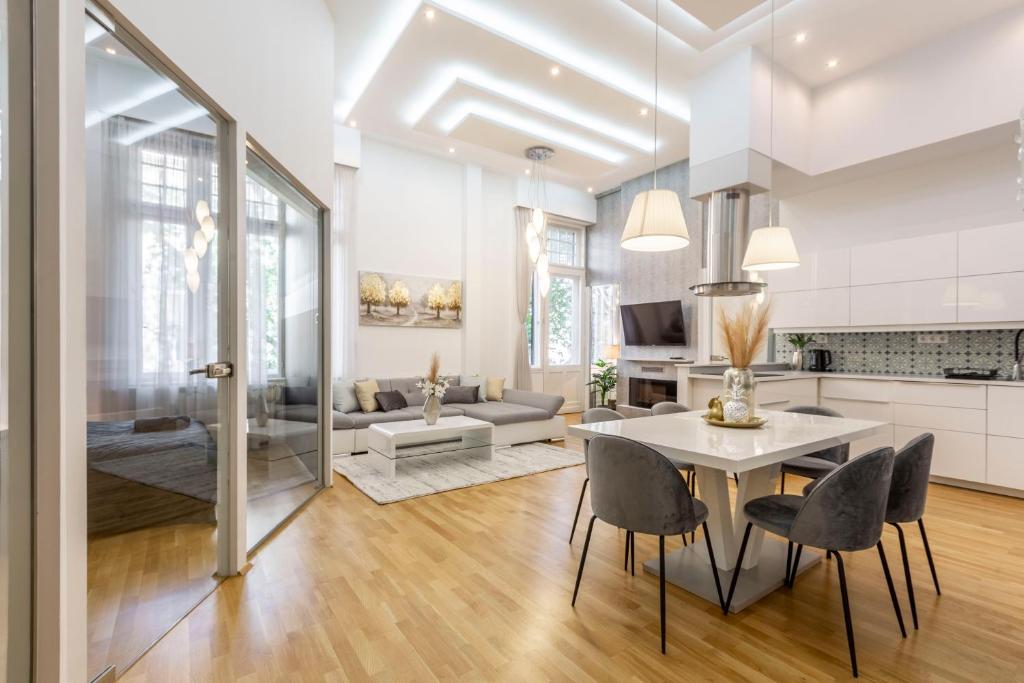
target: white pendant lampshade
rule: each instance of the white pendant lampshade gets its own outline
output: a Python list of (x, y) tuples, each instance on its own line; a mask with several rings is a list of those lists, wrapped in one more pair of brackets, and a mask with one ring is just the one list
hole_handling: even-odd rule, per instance
[(188, 287), (190, 291), (194, 294), (198, 291), (200, 284), (200, 277), (197, 271), (187, 272), (186, 282)]
[(196, 219), (201, 223), (203, 220), (211, 215), (209, 206), (206, 200), (199, 200), (196, 205), (195, 212)]
[(214, 236), (216, 232), (216, 226), (212, 216), (206, 215), (200, 222), (201, 229), (208, 242), (212, 242)]
[(194, 248), (190, 247), (184, 251), (184, 265), (187, 273), (197, 272), (198, 270), (199, 258)]
[(202, 230), (196, 230), (193, 236), (193, 248), (200, 259), (206, 254), (208, 246), (208, 242)]
[(546, 297), (549, 291), (550, 285), (550, 280), (549, 259), (545, 253), (539, 257), (536, 267), (538, 288), (542, 297)]
[(539, 208), (533, 208), (531, 223), (538, 235), (543, 234), (545, 225), (545, 215), (543, 210)]
[(655, 189), (639, 193), (634, 200), (623, 231), (620, 243), (623, 249), (646, 252), (670, 251), (688, 246), (690, 239), (678, 195), (675, 191), (663, 189)]
[(743, 269), (749, 271), (764, 271), (779, 270), (796, 267), (800, 265), (799, 255), (789, 229), (784, 227), (765, 227), (754, 230), (751, 235), (742, 265)]

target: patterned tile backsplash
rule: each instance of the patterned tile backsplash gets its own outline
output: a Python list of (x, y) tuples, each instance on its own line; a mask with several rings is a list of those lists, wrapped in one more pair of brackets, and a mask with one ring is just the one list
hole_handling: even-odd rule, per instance
[[(814, 343), (809, 348), (824, 348), (832, 351), (832, 370), (839, 372), (920, 375), (941, 375), (946, 367), (985, 369), (998, 368), (1000, 376), (1010, 375), (1013, 363), (1015, 330), (959, 330), (938, 332), (948, 336), (948, 344), (930, 344), (918, 343), (919, 332), (885, 332), (823, 333), (824, 341)], [(789, 362), (793, 349), (783, 334), (775, 334), (775, 357), (777, 362)]]

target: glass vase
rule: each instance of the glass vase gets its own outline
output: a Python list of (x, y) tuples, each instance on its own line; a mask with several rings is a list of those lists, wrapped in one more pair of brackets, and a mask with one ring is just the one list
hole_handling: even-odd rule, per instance
[(441, 410), (441, 403), (436, 395), (431, 395), (427, 397), (423, 406), (423, 417), (427, 425), (432, 425), (436, 424), (439, 418)]
[(749, 368), (739, 368), (731, 367), (723, 373), (723, 392), (721, 397), (725, 422), (746, 422), (754, 419), (756, 406), (755, 393), (756, 382), (753, 371)]

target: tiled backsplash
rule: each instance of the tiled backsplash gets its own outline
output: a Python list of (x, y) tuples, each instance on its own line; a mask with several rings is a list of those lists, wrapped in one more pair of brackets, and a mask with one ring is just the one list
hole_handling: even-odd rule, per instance
[[(831, 370), (842, 372), (919, 375), (942, 375), (943, 368), (949, 367), (985, 369), (997, 368), (1001, 376), (1010, 374), (1013, 363), (1015, 330), (958, 330), (937, 333), (948, 335), (948, 344), (930, 344), (918, 343), (919, 332), (875, 332), (835, 333), (823, 332), (824, 341), (814, 343), (808, 348), (825, 348), (832, 352)], [(786, 340), (786, 335), (778, 333), (775, 337), (776, 360), (783, 363), (790, 360), (793, 348)], [(805, 358), (805, 367), (809, 360)]]

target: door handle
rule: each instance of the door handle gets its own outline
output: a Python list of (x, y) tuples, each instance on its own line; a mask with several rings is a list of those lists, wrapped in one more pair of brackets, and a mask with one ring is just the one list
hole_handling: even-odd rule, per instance
[(201, 368), (191, 370), (188, 375), (204, 375), (209, 379), (221, 379), (233, 377), (233, 364), (230, 362), (212, 362)]

